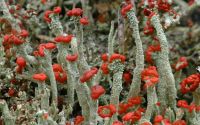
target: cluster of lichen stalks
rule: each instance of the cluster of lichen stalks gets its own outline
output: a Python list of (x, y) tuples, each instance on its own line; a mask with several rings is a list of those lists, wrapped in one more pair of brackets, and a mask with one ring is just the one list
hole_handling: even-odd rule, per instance
[[(175, 80), (169, 61), (169, 49), (167, 40), (160, 21), (159, 16), (156, 12), (151, 15), (150, 22), (156, 31), (157, 37), (160, 43), (161, 51), (154, 55), (153, 58), (159, 74), (159, 82), (155, 85), (147, 87), (147, 106), (146, 111), (144, 111), (141, 118), (137, 122), (125, 121), (126, 117), (121, 119), (125, 120), (121, 122), (119, 115), (116, 111), (112, 112), (110, 117), (102, 119), (98, 116), (99, 112), (98, 107), (98, 99), (91, 98), (91, 88), (99, 84), (102, 77), (108, 77), (111, 86), (110, 104), (116, 108), (115, 110), (119, 110), (119, 103), (124, 101), (125, 102), (132, 98), (141, 96), (141, 74), (144, 69), (144, 54), (139, 30), (138, 21), (133, 8), (129, 8), (126, 14), (130, 22), (130, 25), (133, 29), (132, 33), (135, 40), (136, 48), (136, 66), (133, 72), (133, 77), (127, 97), (123, 101), (119, 100), (122, 89), (122, 79), (124, 68), (124, 62), (117, 57), (114, 61), (111, 61), (108, 67), (112, 74), (105, 76), (100, 68), (91, 79), (82, 82), (81, 78), (85, 73), (87, 71), (93, 70), (85, 59), (84, 48), (83, 26), (78, 23), (79, 17), (73, 18), (75, 30), (75, 33), (70, 43), (57, 43), (57, 61), (67, 73), (67, 84), (62, 86), (67, 87), (67, 103), (63, 107), (62, 111), (59, 112), (57, 107), (58, 103), (58, 88), (54, 73), (52, 66), (52, 53), (48, 50), (44, 50), (45, 57), (35, 57), (30, 54), (30, 39), (26, 38), (24, 43), (14, 47), (12, 51), (16, 52), (16, 55), (24, 58), (28, 64), (27, 71), (20, 74), (16, 74), (18, 79), (26, 79), (34, 83), (38, 83), (35, 89), (35, 96), (31, 101), (33, 103), (17, 104), (17, 110), (9, 109), (6, 100), (0, 100), (0, 108), (5, 125), (12, 125), (16, 124), (16, 120), (22, 113), (30, 119), (28, 123), (30, 125), (58, 125), (73, 124), (73, 122), (70, 118), (70, 114), (72, 114), (72, 108), (75, 102), (75, 91), (78, 98), (78, 103), (80, 104), (83, 118), (77, 119), (76, 124), (91, 125), (97, 125), (97, 123), (102, 123), (106, 125), (123, 125), (136, 124), (151, 125), (151, 123), (153, 116), (165, 114), (165, 118), (171, 121), (172, 123), (177, 120), (181, 120), (184, 114), (184, 111), (178, 108), (176, 103), (177, 91)], [(49, 20), (48, 24), (52, 33), (56, 36), (66, 36), (63, 30), (62, 24), (59, 20), (59, 16), (55, 14), (49, 14)], [(22, 32), (18, 24), (10, 13), (4, 0), (0, 0), (0, 11), (3, 12), (3, 18), (11, 22), (12, 29), (14, 29), (18, 32)], [(113, 46), (116, 34), (114, 36), (114, 25), (112, 24), (108, 40), (108, 57), (111, 58), (114, 52)], [(194, 111), (191, 113), (187, 113), (186, 117), (188, 124), (197, 125), (200, 121), (200, 114)], [(50, 84), (35, 80), (32, 76), (35, 72), (45, 72), (50, 82)], [(66, 55), (71, 54), (78, 54), (78, 58), (74, 63), (65, 59)], [(18, 95), (20, 100), (27, 100), (27, 93), (22, 91)], [(194, 92), (194, 104), (199, 105), (200, 100), (197, 92)], [(138, 107), (136, 105), (130, 112), (136, 111)], [(167, 124), (161, 120), (158, 124)], [(15, 97), (13, 102), (18, 101)], [(157, 105), (159, 101), (160, 106)]]

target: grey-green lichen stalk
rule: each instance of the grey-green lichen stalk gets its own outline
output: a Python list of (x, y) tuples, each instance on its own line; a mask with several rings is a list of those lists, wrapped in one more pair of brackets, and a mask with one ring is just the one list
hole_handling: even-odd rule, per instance
[[(156, 30), (159, 41), (160, 41), (161, 51), (158, 58), (156, 59), (160, 60), (159, 62), (158, 69), (160, 77), (163, 77), (166, 82), (167, 92), (169, 104), (172, 109), (176, 109), (176, 100), (177, 94), (175, 84), (174, 76), (173, 76), (171, 67), (169, 61), (169, 49), (167, 39), (163, 30), (162, 26), (160, 22), (160, 20), (157, 14), (154, 14), (151, 19), (151, 22), (154, 27)], [(163, 67), (160, 67), (161, 66)]]
[(144, 68), (144, 56), (143, 52), (142, 43), (139, 32), (139, 28), (138, 23), (139, 23), (136, 16), (135, 17), (135, 13), (133, 9), (131, 9), (128, 13), (127, 11), (127, 16), (130, 22), (130, 24), (133, 30), (133, 35), (135, 39), (136, 47), (136, 66), (133, 72), (133, 77), (132, 82), (129, 93), (128, 94), (128, 98), (134, 97), (139, 95), (140, 91), (141, 81), (141, 73)]
[[(111, 91), (110, 104), (114, 104), (118, 110), (119, 100), (120, 94), (122, 90), (122, 77), (124, 69), (124, 65), (118, 60), (114, 61), (111, 65), (110, 63), (109, 69), (114, 73), (113, 78), (112, 90)], [(114, 115), (113, 118), (113, 120), (116, 120), (117, 119), (117, 115)]]

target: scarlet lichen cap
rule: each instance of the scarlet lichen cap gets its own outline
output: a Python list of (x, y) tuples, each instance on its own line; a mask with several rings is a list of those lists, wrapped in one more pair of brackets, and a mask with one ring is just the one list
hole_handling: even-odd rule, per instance
[(155, 66), (149, 66), (149, 67), (143, 70), (141, 74), (142, 80), (145, 81), (145, 87), (151, 86), (157, 83), (159, 79), (159, 76)]
[(63, 82), (67, 81), (67, 76), (66, 72), (54, 72), (54, 74), (56, 81), (58, 81), (60, 83), (65, 83)]
[(9, 96), (11, 97), (15, 96), (16, 92), (17, 91), (13, 88), (9, 88), (8, 93)]
[(145, 8), (144, 8), (143, 12), (145, 16), (148, 16), (152, 13), (149, 9)]
[(154, 122), (155, 123), (161, 123), (163, 119), (164, 119), (162, 115), (157, 115), (156, 117), (155, 115)]
[(62, 10), (61, 7), (58, 6), (54, 8), (53, 11), (55, 14), (59, 14)]
[(34, 74), (32, 77), (33, 79), (41, 82), (45, 81), (47, 78), (46, 74), (42, 73), (38, 73), (40, 74)]
[(83, 14), (83, 10), (80, 8), (75, 8), (73, 9), (68, 11), (67, 14), (69, 16), (81, 16)]
[(126, 57), (125, 56), (120, 54), (115, 53), (110, 56), (110, 61), (109, 62), (111, 63), (115, 60), (120, 60), (123, 64), (125, 61)]
[(158, 10), (165, 11), (165, 12), (169, 12), (171, 8), (171, 5), (167, 2), (165, 0), (165, 2), (162, 0), (157, 0)]
[(14, 35), (11, 36), (13, 37), (9, 38), (12, 40), (13, 44), (17, 45), (21, 45), (24, 41), (22, 40), (18, 37)]
[(133, 97), (128, 99), (128, 103), (129, 107), (131, 107), (135, 105), (140, 105), (142, 102), (142, 98), (139, 96), (135, 97)]
[(44, 57), (45, 55), (44, 51), (45, 49), (50, 50), (52, 50), (56, 48), (56, 45), (54, 43), (48, 42), (50, 43), (45, 43), (41, 44), (38, 46), (38, 50), (36, 56), (38, 53), (39, 56)]
[(105, 88), (104, 90), (103, 86), (99, 85), (94, 85), (96, 86), (92, 86), (91, 89), (91, 98), (94, 100), (98, 99), (101, 95), (105, 93)]
[(49, 15), (55, 12), (48, 10), (46, 12), (45, 10), (44, 16), (45, 17), (43, 17), (46, 22), (50, 23), (51, 21), (51, 17), (50, 19)]
[(58, 37), (54, 38), (55, 41), (59, 43), (61, 42), (66, 43), (70, 43), (73, 37), (73, 35), (69, 35), (65, 36), (61, 35), (62, 36), (56, 36)]
[(18, 34), (22, 37), (24, 37), (24, 38), (29, 36), (29, 32), (26, 30), (21, 30), (20, 34)]
[(187, 67), (188, 66), (188, 62), (186, 57), (180, 57), (178, 61), (175, 65), (174, 67), (176, 71), (178, 71), (182, 69)]
[(22, 57), (17, 57), (17, 58), (16, 62), (19, 67), (24, 68), (26, 65), (26, 60)]
[(154, 27), (150, 26), (151, 25), (146, 25), (143, 30), (144, 34), (147, 35), (152, 35), (154, 32)]
[(54, 73), (54, 74), (56, 81), (58, 81), (60, 83), (65, 83), (63, 82), (67, 81), (67, 75), (65, 71), (63, 69), (60, 64), (53, 64), (52, 66)]
[(123, 121), (131, 121), (129, 122), (133, 123), (137, 121), (140, 120), (142, 115), (140, 111), (136, 110), (138, 111), (132, 112), (130, 112), (124, 115), (122, 118)]
[(89, 21), (87, 17), (82, 17), (80, 20), (80, 24), (84, 25), (88, 25), (89, 23)]
[(182, 94), (186, 94), (186, 93), (195, 91), (199, 86), (200, 82), (200, 74), (193, 74), (188, 77), (182, 80), (181, 84), (180, 82), (181, 90)]
[(78, 58), (78, 54), (76, 53), (77, 54), (69, 55), (66, 56), (66, 60), (68, 60), (70, 62), (75, 62)]
[(153, 63), (152, 57), (152, 53), (155, 52), (161, 51), (161, 49), (160, 44), (158, 45), (154, 45), (148, 46), (147, 50), (145, 51), (146, 61), (149, 63)]
[(185, 100), (180, 100), (177, 102), (177, 106), (183, 108), (188, 108), (189, 106), (187, 101)]
[(55, 49), (56, 48), (56, 44), (50, 42), (45, 44), (44, 43), (44, 47), (49, 50)]
[(115, 121), (111, 124), (114, 125), (125, 125), (121, 122), (119, 121)]
[(173, 122), (172, 125), (187, 125), (185, 120), (177, 120)]
[(153, 125), (149, 122), (144, 122), (140, 124), (138, 125)]
[(74, 120), (74, 125), (82, 125), (80, 124), (84, 121), (84, 117), (82, 116), (76, 116), (76, 118)]
[(130, 106), (129, 104), (123, 103), (119, 103), (118, 113), (121, 114), (126, 113), (128, 109)]
[(126, 17), (126, 13), (132, 9), (133, 7), (134, 6), (130, 3), (122, 7), (121, 11), (121, 15), (124, 17)]
[(101, 69), (104, 75), (105, 73), (105, 75), (109, 74), (109, 72), (108, 63), (104, 63), (101, 65)]
[(96, 73), (97, 75), (98, 69), (96, 68), (92, 68), (89, 70), (84, 72), (82, 76), (80, 78), (80, 82), (83, 83), (89, 81)]
[(123, 80), (125, 81), (126, 85), (130, 84), (132, 81), (132, 74), (131, 73), (127, 71), (128, 72), (124, 72), (123, 75)]
[(113, 116), (116, 112), (116, 108), (115, 105), (111, 104), (109, 105), (99, 106), (98, 109), (98, 115), (103, 118), (109, 118)]
[(108, 60), (108, 55), (109, 54), (105, 53), (101, 55), (101, 59), (105, 62), (109, 61)]
[(63, 72), (62, 66), (59, 64), (53, 64), (52, 67), (54, 72)]

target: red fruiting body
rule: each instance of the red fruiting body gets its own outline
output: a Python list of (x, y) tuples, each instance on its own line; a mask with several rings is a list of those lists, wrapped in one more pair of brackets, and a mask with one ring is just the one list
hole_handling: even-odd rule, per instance
[(165, 11), (165, 12), (169, 12), (171, 7), (171, 5), (167, 2), (163, 2), (163, 0), (159, 0), (157, 1), (158, 9), (158, 10)]
[(68, 11), (67, 14), (69, 16), (81, 16), (83, 12), (84, 11), (80, 8), (75, 8), (73, 9)]
[(47, 113), (45, 113), (42, 115), (43, 119), (47, 120), (49, 116), (49, 114)]
[(52, 67), (53, 67), (53, 71), (56, 72), (63, 72), (63, 70), (60, 64), (53, 64)]
[(104, 75), (105, 73), (105, 75), (109, 74), (109, 70), (108, 65), (107, 63), (103, 63), (101, 66), (101, 69)]
[(70, 61), (68, 62), (73, 62), (77, 60), (78, 58), (78, 54), (73, 54), (75, 55), (68, 55), (66, 56), (66, 60)]
[(125, 125), (121, 122), (119, 121), (115, 121), (111, 124), (114, 125)]
[(67, 13), (68, 16), (73, 16), (72, 10), (69, 10)]
[(22, 57), (17, 57), (17, 58), (16, 62), (19, 67), (24, 68), (26, 65), (26, 60)]
[(152, 57), (152, 53), (155, 52), (157, 52), (161, 50), (161, 49), (160, 45), (151, 45), (153, 46), (149, 46), (146, 51), (145, 53), (146, 57), (146, 61), (149, 63), (153, 63)]
[(191, 103), (188, 108), (187, 108), (189, 113), (192, 113), (195, 109), (196, 111), (196, 105), (193, 103)]
[(116, 109), (115, 105), (111, 104), (110, 105), (100, 106), (98, 108), (98, 115), (103, 118), (110, 118), (116, 113)]
[(144, 122), (139, 125), (153, 125), (149, 122)]
[(51, 50), (56, 48), (56, 45), (53, 43), (52, 43), (48, 42), (50, 43), (40, 44), (38, 47), (38, 51), (36, 51), (34, 55), (36, 54), (36, 56), (39, 56), (44, 57), (45, 55), (44, 50), (46, 49)]
[(119, 107), (118, 112), (120, 114), (126, 113), (129, 107), (130, 107), (129, 104), (123, 103), (119, 103)]
[(44, 57), (45, 55), (44, 51), (45, 47), (45, 44), (40, 44), (38, 47), (38, 52), (39, 56)]
[(191, 6), (195, 3), (195, 0), (188, 0), (188, 5)]
[(53, 11), (55, 14), (59, 14), (62, 10), (61, 11), (61, 7), (57, 6), (59, 7), (55, 7), (53, 10)]
[(13, 42), (13, 44), (17, 45), (21, 45), (23, 42), (24, 41), (20, 39), (16, 36), (14, 34), (11, 38), (11, 39)]
[(123, 121), (131, 121), (129, 122), (133, 123), (137, 121), (140, 120), (142, 115), (140, 111), (136, 110), (138, 111), (132, 112), (130, 112), (124, 115), (122, 118)]
[(26, 30), (21, 30), (21, 33), (19, 34), (21, 37), (25, 37), (24, 38), (29, 36), (29, 32)]
[(182, 108), (188, 108), (189, 106), (187, 101), (185, 100), (180, 100), (177, 102), (177, 106), (181, 107)]
[(41, 3), (44, 4), (48, 1), (46, 0), (41, 0)]
[(164, 125), (171, 125), (170, 120), (168, 119), (163, 119), (163, 121)]
[(42, 73), (38, 73), (40, 74), (34, 74), (32, 77), (33, 79), (41, 82), (45, 81), (47, 77), (46, 74)]
[(98, 69), (96, 68), (92, 68), (88, 71), (85, 71), (81, 77), (80, 78), (80, 82), (83, 83), (89, 81), (96, 73), (97, 75)]
[(157, 115), (156, 117), (155, 115), (154, 122), (155, 123), (161, 123), (163, 119), (164, 119), (162, 115)]
[(143, 12), (145, 16), (148, 16), (152, 13), (149, 9), (145, 8), (144, 8)]
[(94, 85), (96, 86), (92, 86), (91, 89), (91, 98), (94, 100), (98, 99), (101, 95), (105, 93), (105, 89), (100, 85)]
[(84, 11), (80, 8), (76, 8), (72, 9), (72, 12), (74, 16), (81, 16), (83, 12)]
[(53, 43), (49, 42), (49, 43), (44, 44), (44, 47), (47, 49), (52, 50), (50, 49), (55, 49), (56, 47), (57, 46)]
[(193, 74), (183, 80), (180, 84), (181, 88), (181, 92), (184, 94), (186, 94), (186, 93), (195, 91), (198, 87), (200, 83), (200, 74)]
[(182, 69), (187, 67), (188, 65), (187, 58), (185, 57), (180, 57), (178, 61), (175, 65), (175, 67), (174, 67), (176, 71), (178, 71)]
[(149, 8), (154, 8), (155, 4), (155, 1), (153, 0), (148, 0), (148, 4)]
[(84, 17), (80, 19), (80, 24), (84, 25), (88, 25), (89, 23), (88, 19), (85, 17)]
[(52, 20), (48, 17), (45, 17), (44, 15), (43, 19), (48, 23), (52, 22), (50, 21)]
[(14, 88), (9, 88), (8, 93), (9, 96), (11, 97), (15, 96), (16, 91), (15, 90)]
[(131, 107), (135, 105), (140, 105), (142, 102), (142, 100), (140, 96), (136, 97), (133, 97), (128, 99), (128, 103), (129, 107)]
[(146, 25), (143, 30), (144, 34), (147, 35), (152, 35), (154, 32), (154, 28), (152, 26), (148, 25)]
[(70, 43), (73, 37), (73, 35), (69, 35), (67, 36), (57, 36), (54, 40), (57, 42)]
[(126, 13), (132, 9), (133, 7), (133, 6), (130, 2), (129, 4), (122, 7), (121, 12), (122, 16), (125, 17), (126, 17)]
[(74, 125), (81, 125), (84, 120), (84, 117), (82, 116), (76, 116), (76, 118), (74, 120)]
[(177, 120), (175, 121), (174, 121), (172, 125), (187, 125), (185, 120)]
[(107, 62), (108, 61), (108, 57), (107, 53), (105, 53), (101, 55), (101, 60), (102, 58), (103, 62)]
[(56, 81), (60, 82), (61, 83), (65, 83), (63, 82), (67, 81), (67, 76), (66, 72), (54, 72), (54, 74)]
[(127, 85), (131, 83), (132, 81), (132, 74), (130, 72), (127, 72), (123, 73), (123, 79)]
[(51, 18), (49, 18), (49, 15), (53, 13), (53, 11), (47, 10), (46, 12), (45, 10), (44, 16), (45, 17), (43, 17), (46, 22), (50, 23), (51, 22)]
[(151, 86), (157, 83), (159, 79), (158, 76), (159, 78), (158, 73), (155, 66), (149, 66), (149, 67), (143, 70), (141, 74), (142, 80), (145, 81), (145, 87)]
[(122, 117), (123, 122), (124, 121), (131, 121), (132, 117), (134, 116), (134, 112), (130, 112), (126, 114)]
[(120, 60), (123, 64), (125, 61), (126, 57), (123, 55), (117, 54), (115, 53), (111, 55), (109, 63), (110, 62), (111, 63), (115, 60)]
[(66, 72), (62, 69), (61, 65), (57, 64), (56, 64), (52, 65), (52, 66), (54, 73), (54, 74), (56, 81), (57, 81), (61, 83), (65, 83), (63, 82), (67, 81), (67, 76)]

